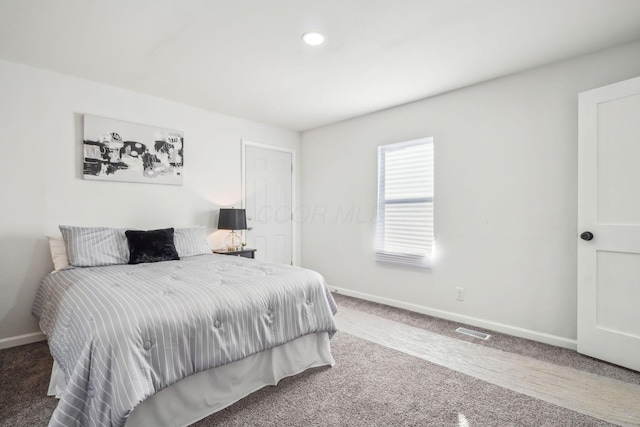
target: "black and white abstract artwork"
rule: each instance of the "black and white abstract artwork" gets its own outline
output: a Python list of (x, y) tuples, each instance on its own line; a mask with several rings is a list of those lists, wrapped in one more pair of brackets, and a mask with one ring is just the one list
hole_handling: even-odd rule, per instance
[(84, 154), (83, 175), (85, 179), (180, 185), (183, 181), (184, 141), (183, 132), (157, 127), (89, 115), (84, 115), (84, 137), (83, 142)]

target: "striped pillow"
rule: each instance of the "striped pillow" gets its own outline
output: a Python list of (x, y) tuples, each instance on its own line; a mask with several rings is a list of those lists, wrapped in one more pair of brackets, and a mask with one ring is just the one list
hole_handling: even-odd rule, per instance
[(174, 241), (177, 252), (181, 258), (186, 257), (205, 254), (211, 254), (212, 252), (206, 237), (206, 230), (204, 226), (192, 226), (194, 227), (176, 228), (174, 232)]
[(126, 229), (120, 229), (104, 227), (86, 227), (64, 226), (59, 226), (66, 246), (69, 264), (76, 267), (88, 267), (121, 264), (127, 264), (129, 261), (129, 252), (128, 243), (125, 234)]

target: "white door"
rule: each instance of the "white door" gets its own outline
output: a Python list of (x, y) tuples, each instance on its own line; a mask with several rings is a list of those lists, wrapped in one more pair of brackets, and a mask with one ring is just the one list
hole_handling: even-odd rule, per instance
[(640, 77), (582, 93), (579, 97), (579, 187), (578, 238), (578, 352), (640, 371)]
[(293, 264), (293, 226), (292, 215), (293, 151), (256, 144), (243, 141), (244, 155), (244, 201), (249, 229), (246, 233), (247, 247), (257, 248), (256, 259), (279, 263)]

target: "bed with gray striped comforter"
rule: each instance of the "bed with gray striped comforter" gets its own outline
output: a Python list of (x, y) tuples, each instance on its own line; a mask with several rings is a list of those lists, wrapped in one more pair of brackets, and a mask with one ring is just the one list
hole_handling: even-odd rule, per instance
[(291, 266), (266, 263), (251, 259), (211, 254), (157, 263), (67, 269), (45, 277), (39, 287), (33, 309), (48, 340), (51, 353), (64, 372), (68, 385), (50, 421), (50, 426), (122, 426), (135, 406), (160, 390), (192, 374), (229, 363), (288, 342), (306, 334), (326, 331), (332, 336), (336, 330), (333, 315), (338, 311), (322, 276), (314, 271)]

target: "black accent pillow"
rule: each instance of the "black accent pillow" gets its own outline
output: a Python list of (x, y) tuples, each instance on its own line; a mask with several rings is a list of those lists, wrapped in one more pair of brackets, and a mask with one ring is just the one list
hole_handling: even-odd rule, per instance
[(174, 228), (161, 229), (145, 231), (133, 230), (125, 230), (130, 252), (129, 264), (147, 263), (174, 260), (180, 259), (174, 244)]

